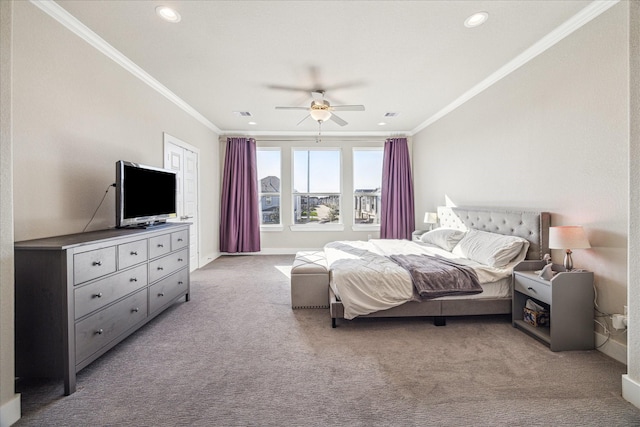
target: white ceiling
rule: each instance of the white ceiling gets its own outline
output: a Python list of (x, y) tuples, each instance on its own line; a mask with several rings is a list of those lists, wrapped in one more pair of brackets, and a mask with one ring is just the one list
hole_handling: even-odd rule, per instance
[[(364, 104), (365, 112), (339, 112), (339, 116), (350, 123), (343, 127), (331, 121), (323, 124), (323, 134), (412, 134), (469, 91), (577, 14), (592, 2), (579, 0), (559, 1), (268, 1), (113, 1), (59, 0), (58, 4), (223, 132), (262, 135), (310, 134), (317, 132), (317, 124), (310, 119), (296, 127), (306, 112), (274, 110), (276, 106), (309, 106), (311, 89), (325, 89), (327, 98), (333, 104)], [(176, 25), (162, 21), (154, 14), (157, 5), (172, 6), (183, 18)], [(481, 27), (469, 29), (462, 24), (467, 17), (478, 11), (489, 12), (489, 20)], [(249, 111), (253, 117), (237, 117), (233, 111)], [(396, 118), (383, 118), (386, 112), (399, 112)]]

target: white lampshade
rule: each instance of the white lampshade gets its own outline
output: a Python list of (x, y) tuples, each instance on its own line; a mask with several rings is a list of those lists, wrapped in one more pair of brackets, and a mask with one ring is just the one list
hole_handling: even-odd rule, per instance
[(436, 224), (437, 222), (437, 214), (433, 212), (426, 212), (424, 217), (424, 221), (422, 222), (429, 224)]
[(583, 226), (557, 226), (549, 228), (549, 249), (582, 249), (591, 248), (590, 244), (582, 227)]
[(331, 117), (331, 113), (329, 110), (325, 109), (311, 109), (310, 114), (311, 117), (315, 120), (321, 122), (323, 122), (327, 120)]

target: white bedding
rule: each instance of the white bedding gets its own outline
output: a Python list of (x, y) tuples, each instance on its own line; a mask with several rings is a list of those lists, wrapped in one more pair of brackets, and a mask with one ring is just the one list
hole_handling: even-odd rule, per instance
[(432, 256), (437, 255), (454, 260), (459, 263), (473, 268), (484, 291), (480, 294), (455, 297), (443, 297), (443, 299), (460, 298), (491, 298), (499, 296), (509, 296), (511, 271), (516, 264), (523, 260), (526, 254), (526, 249), (517, 257), (503, 267), (499, 268), (490, 267), (468, 259), (459, 257), (436, 246), (404, 240), (381, 239), (366, 241), (340, 241), (327, 244), (324, 249), (330, 272), (330, 285), (334, 293), (339, 296), (344, 308), (344, 317), (348, 319), (397, 306), (413, 299), (413, 284), (408, 272), (387, 257), (391, 255), (401, 255), (420, 254)]

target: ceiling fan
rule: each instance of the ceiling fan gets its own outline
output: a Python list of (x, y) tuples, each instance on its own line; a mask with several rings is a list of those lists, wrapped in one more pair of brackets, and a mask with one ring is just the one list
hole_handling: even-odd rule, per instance
[(328, 100), (324, 99), (325, 90), (315, 90), (311, 92), (313, 98), (310, 107), (289, 107), (283, 106), (274, 108), (285, 110), (306, 110), (310, 113), (297, 123), (298, 126), (305, 121), (309, 117), (321, 124), (327, 120), (331, 120), (342, 126), (349, 124), (345, 120), (335, 115), (332, 111), (364, 111), (365, 107), (362, 105), (340, 105), (332, 106)]

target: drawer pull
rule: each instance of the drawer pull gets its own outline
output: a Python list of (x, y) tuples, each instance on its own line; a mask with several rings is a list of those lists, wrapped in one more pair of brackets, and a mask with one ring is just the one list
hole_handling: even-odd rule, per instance
[(99, 329), (94, 333), (98, 335), (102, 335), (104, 331), (102, 330), (104, 329)]
[(94, 261), (93, 264), (93, 266), (101, 266), (102, 264), (102, 262), (100, 261)]
[(535, 289), (531, 287), (526, 288), (531, 291), (535, 292)]
[(137, 312), (135, 313), (139, 312), (139, 308), (137, 307), (136, 307), (132, 309), (132, 312)]
[(178, 285), (182, 285), (183, 283), (183, 281), (179, 281), (178, 284)]
[(161, 292), (162, 293), (158, 293), (158, 297), (163, 297), (165, 294)]
[(182, 238), (178, 238), (177, 240), (178, 242), (182, 242), (184, 240)]
[(178, 258), (178, 262), (183, 262), (183, 259), (182, 258)]
[(100, 292), (96, 294), (93, 294), (93, 297), (96, 298), (100, 298), (104, 295)]
[(157, 247), (163, 248), (165, 246), (162, 244), (158, 244)]
[(130, 255), (137, 256), (138, 254), (138, 252), (136, 251), (131, 251)]
[(137, 282), (137, 278), (132, 278), (131, 277), (130, 282)]
[(158, 270), (163, 270), (163, 267), (162, 266), (158, 266), (157, 269)]

